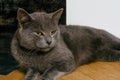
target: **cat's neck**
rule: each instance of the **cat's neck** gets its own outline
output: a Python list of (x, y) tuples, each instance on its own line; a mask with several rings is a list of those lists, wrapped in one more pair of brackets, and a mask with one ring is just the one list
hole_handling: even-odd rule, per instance
[(48, 51), (49, 52), (45, 52), (35, 49), (29, 49), (19, 45), (19, 50), (23, 52), (20, 53), (24, 55), (32, 56), (45, 55), (52, 51), (54, 48)]
[(41, 53), (41, 54), (43, 53), (39, 51), (35, 49), (29, 49), (19, 45), (19, 50), (23, 52), (24, 55), (39, 55)]

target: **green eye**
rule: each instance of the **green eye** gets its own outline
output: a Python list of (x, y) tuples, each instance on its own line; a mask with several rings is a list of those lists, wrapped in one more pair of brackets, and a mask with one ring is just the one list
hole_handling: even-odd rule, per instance
[(37, 33), (39, 36), (42, 36), (43, 34), (44, 33), (41, 32)]
[(51, 36), (52, 35), (56, 33), (56, 30), (55, 30), (51, 32)]

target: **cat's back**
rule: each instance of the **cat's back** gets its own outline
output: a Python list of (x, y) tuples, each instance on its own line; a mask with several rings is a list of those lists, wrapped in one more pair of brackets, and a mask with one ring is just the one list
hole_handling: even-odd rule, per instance
[(86, 26), (74, 25), (60, 25), (61, 30), (62, 34), (63, 32), (67, 32), (71, 33), (76, 32), (76, 31), (80, 33), (81, 31), (84, 32), (82, 31), (86, 32), (87, 30), (87, 32), (91, 31), (95, 31), (98, 30), (98, 29)]
[(78, 38), (82, 38), (82, 39), (86, 37), (88, 38), (92, 38), (90, 39), (95, 38), (106, 38), (110, 40), (111, 39), (115, 39), (113, 40), (119, 41), (120, 39), (119, 39), (115, 36), (108, 32), (102, 29), (99, 29), (87, 26), (86, 26), (72, 25), (60, 25), (61, 32), (62, 36), (69, 37), (73, 38), (71, 37), (75, 38), (76, 36)]
[(75, 49), (81, 49), (79, 48), (83, 49), (94, 48), (94, 46), (98, 46), (102, 45), (106, 46), (110, 45), (109, 46), (117, 45), (116, 44), (120, 43), (120, 39), (118, 38), (106, 31), (101, 29), (98, 29), (90, 27), (84, 26), (70, 25), (66, 26), (62, 25), (60, 26), (61, 32), (61, 34), (65, 42), (70, 49), (73, 49), (72, 52), (73, 50), (78, 51)]
[(62, 33), (63, 37), (65, 36), (66, 37), (70, 37), (71, 39), (75, 37), (79, 38), (82, 37), (89, 37), (92, 36), (90, 37), (95, 36), (93, 37), (100, 35), (101, 32), (102, 34), (102, 30), (101, 30), (94, 28), (86, 26), (70, 25), (66, 26), (62, 25), (60, 26), (61, 30), (61, 35)]

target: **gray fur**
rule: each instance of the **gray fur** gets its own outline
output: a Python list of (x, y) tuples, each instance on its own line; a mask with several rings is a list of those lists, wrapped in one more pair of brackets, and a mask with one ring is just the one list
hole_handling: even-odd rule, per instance
[[(98, 60), (107, 61), (119, 61), (120, 59), (120, 39), (117, 38), (111, 34), (103, 30), (93, 28), (84, 26), (74, 26), (58, 25), (58, 22), (63, 10), (64, 9), (61, 9), (55, 12), (47, 14), (48, 13), (41, 12), (37, 12), (30, 14), (25, 11), (26, 10), (20, 9), (19, 8), (17, 17), (18, 19), (18, 29), (15, 34), (13, 38), (11, 47), (12, 53), (15, 59), (19, 62), (20, 66), (21, 67), (26, 70), (28, 71), (24, 80), (56, 80), (60, 77), (73, 71), (77, 66)], [(41, 77), (37, 76), (39, 72), (43, 75)], [(43, 33), (39, 35), (38, 35), (41, 31)]]

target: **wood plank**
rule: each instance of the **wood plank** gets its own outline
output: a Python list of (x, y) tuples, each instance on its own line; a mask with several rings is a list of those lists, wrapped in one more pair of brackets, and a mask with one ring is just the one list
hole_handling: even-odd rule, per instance
[[(120, 62), (96, 62), (89, 64), (78, 67), (75, 71), (61, 78), (60, 80), (120, 80)], [(4, 75), (0, 75), (0, 80), (22, 80), (24, 78), (24, 74), (17, 70), (16, 70), (12, 72), (11, 73), (5, 76)]]

